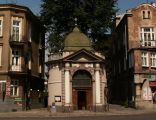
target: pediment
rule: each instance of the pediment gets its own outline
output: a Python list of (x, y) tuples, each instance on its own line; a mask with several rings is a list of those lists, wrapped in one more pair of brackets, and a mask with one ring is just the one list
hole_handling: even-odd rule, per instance
[(103, 58), (96, 55), (96, 54), (85, 49), (82, 49), (64, 58), (63, 61), (67, 61), (82, 62), (104, 62), (104, 59)]

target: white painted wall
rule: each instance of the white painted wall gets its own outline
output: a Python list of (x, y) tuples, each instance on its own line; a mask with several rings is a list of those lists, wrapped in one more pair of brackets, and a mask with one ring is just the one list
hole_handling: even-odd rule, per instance
[[(54, 103), (55, 101), (55, 96), (61, 96), (62, 99), (62, 89), (61, 85), (62, 87), (61, 75), (61, 71), (58, 66), (56, 66), (52, 68), (49, 72), (48, 87), (48, 95), (49, 93), (48, 101), (48, 105), (51, 105), (53, 101)], [(60, 105), (61, 105), (61, 102), (58, 102), (55, 104)]]

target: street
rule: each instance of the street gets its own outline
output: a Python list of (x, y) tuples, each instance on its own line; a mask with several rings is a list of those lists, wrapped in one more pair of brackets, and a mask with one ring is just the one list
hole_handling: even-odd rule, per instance
[(111, 115), (107, 116), (109, 115), (101, 116), (88, 116), (82, 117), (84, 116), (77, 117), (79, 116), (75, 117), (70, 117), (70, 115), (65, 117), (51, 117), (53, 116), (45, 117), (15, 117), (11, 118), (13, 117), (5, 118), (7, 117), (1, 118), (0, 119), (1, 120), (156, 120), (156, 114), (154, 113), (150, 113), (148, 114), (131, 115), (115, 115), (109, 116)]

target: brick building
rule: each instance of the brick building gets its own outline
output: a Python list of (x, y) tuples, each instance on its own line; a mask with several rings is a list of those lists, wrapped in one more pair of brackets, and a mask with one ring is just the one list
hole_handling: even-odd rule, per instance
[(121, 104), (130, 105), (134, 106), (138, 108), (156, 108), (156, 106), (155, 101), (153, 96), (155, 91), (156, 91), (156, 8), (155, 4), (149, 4), (145, 3), (147, 4), (142, 4), (137, 6), (137, 7), (130, 9), (124, 14), (118, 15), (116, 16), (115, 27), (113, 37), (113, 47), (112, 56), (113, 54), (112, 64), (113, 68), (112, 73), (112, 80), (110, 86), (111, 90), (112, 88), (111, 94), (111, 98), (112, 102), (117, 102)]
[(44, 30), (40, 22), (34, 14), (27, 7), (11, 4), (1, 4), (0, 7), (0, 107), (0, 111), (4, 111), (19, 110), (25, 109), (26, 103), (26, 96), (31, 96), (32, 98), (32, 102), (34, 102), (35, 103), (31, 105), (37, 104), (37, 100), (40, 95), (40, 91), (42, 91), (44, 86)]

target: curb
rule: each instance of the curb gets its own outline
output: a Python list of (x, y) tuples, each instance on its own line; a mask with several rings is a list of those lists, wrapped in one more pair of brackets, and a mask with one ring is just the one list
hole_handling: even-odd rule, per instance
[(156, 109), (148, 110), (142, 110), (128, 109), (124, 110), (110, 109), (111, 110), (107, 112), (95, 113), (97, 112), (81, 111), (69, 113), (50, 113), (46, 110), (39, 110), (41, 109), (37, 110), (23, 111), (12, 112), (2, 113), (0, 113), (0, 118), (4, 118), (19, 117), (17, 118), (26, 117), (79, 117), (80, 115), (85, 117), (90, 116), (104, 116), (119, 115), (137, 115), (141, 114), (156, 113)]

